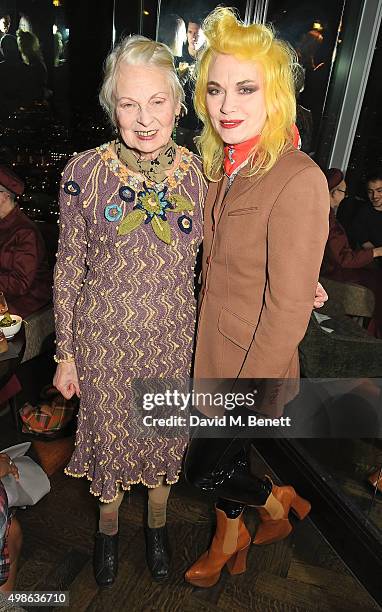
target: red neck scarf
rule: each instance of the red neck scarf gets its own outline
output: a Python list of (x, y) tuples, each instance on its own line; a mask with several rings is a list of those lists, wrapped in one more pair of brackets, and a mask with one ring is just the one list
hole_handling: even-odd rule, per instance
[[(244, 142), (237, 144), (224, 146), (224, 171), (227, 176), (229, 176), (248, 158), (250, 153), (260, 139), (260, 135), (256, 135), (256, 136)], [(293, 146), (296, 148), (300, 148), (300, 135), (295, 124), (293, 126)]]
[(226, 175), (230, 176), (248, 157), (251, 151), (258, 142), (260, 138), (260, 135), (256, 135), (256, 136), (248, 140), (238, 144), (224, 146), (224, 170)]

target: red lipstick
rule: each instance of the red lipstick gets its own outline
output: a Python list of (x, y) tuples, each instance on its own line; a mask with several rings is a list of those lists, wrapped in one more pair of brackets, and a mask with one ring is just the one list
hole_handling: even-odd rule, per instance
[(220, 120), (220, 125), (225, 129), (231, 129), (235, 128), (240, 125), (243, 121), (244, 120)]

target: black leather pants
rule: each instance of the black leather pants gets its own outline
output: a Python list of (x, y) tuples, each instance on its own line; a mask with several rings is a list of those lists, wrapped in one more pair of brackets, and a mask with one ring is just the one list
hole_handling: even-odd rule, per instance
[(218, 508), (224, 510), (229, 518), (234, 518), (240, 514), (245, 505), (258, 506), (264, 505), (272, 489), (271, 480), (258, 478), (250, 473), (247, 455), (251, 440), (236, 438), (193, 438), (189, 444), (185, 460), (185, 477), (189, 483), (204, 491), (214, 491), (219, 495)]

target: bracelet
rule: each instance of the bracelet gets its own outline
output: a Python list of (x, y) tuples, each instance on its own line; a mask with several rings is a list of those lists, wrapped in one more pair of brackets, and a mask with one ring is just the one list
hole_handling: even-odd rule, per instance
[(71, 357), (65, 359), (61, 359), (56, 356), (55, 354), (53, 358), (55, 362), (59, 364), (60, 363), (69, 363), (73, 362), (74, 364), (74, 357), (71, 356)]

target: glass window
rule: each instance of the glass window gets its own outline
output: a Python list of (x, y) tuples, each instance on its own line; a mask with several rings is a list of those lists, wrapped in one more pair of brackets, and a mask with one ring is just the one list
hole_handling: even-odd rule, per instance
[(326, 475), (333, 483), (344, 499), (348, 499), (349, 505), (367, 521), (372, 523), (374, 527), (380, 530), (382, 537), (382, 447), (378, 439), (307, 439), (302, 441), (301, 446), (305, 449), (318, 465), (322, 475)]
[[(204, 19), (216, 6), (231, 6), (231, 3), (220, 3), (213, 0), (198, 0), (192, 4), (192, 8), (179, 4), (178, 0), (162, 0), (157, 31), (157, 40), (166, 44), (171, 48), (175, 58), (175, 62), (181, 82), (184, 88), (186, 97), (185, 102), (187, 113), (183, 113), (180, 119), (176, 134), (177, 143), (184, 145), (195, 151), (194, 137), (200, 132), (201, 126), (193, 107), (192, 97), (193, 93), (193, 82), (192, 78), (198, 50), (203, 46), (204, 40), (202, 25)], [(234, 4), (241, 18), (244, 19), (247, 4), (247, 0), (241, 0)]]
[(298, 74), (298, 78), (296, 82), (296, 91), (298, 98), (298, 111), (297, 118), (298, 126), (302, 134), (303, 150), (309, 153), (316, 150), (322, 115), (327, 93), (329, 81), (337, 51), (337, 47), (341, 44), (341, 19), (345, 1), (322, 0), (320, 3), (309, 1), (302, 3), (298, 0), (270, 0), (265, 22), (272, 23), (280, 37), (288, 41), (297, 51), (299, 62), (303, 69)]
[(347, 171), (348, 182), (352, 185), (353, 190), (359, 197), (365, 197), (365, 189), (364, 180), (366, 175), (377, 165), (382, 165), (382, 85), (380, 76), (382, 68), (382, 29), (380, 29), (363, 102), (354, 140)]

